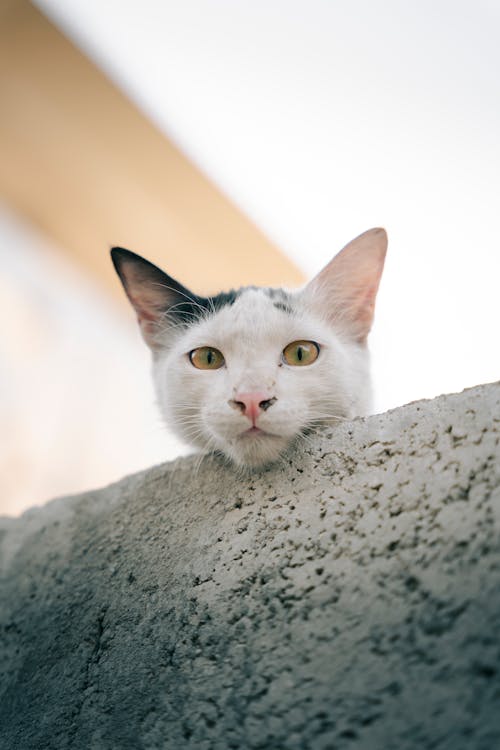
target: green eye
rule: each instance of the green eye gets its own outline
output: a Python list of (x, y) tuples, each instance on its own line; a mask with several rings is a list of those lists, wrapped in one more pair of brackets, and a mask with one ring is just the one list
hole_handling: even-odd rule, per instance
[(224, 365), (225, 361), (221, 352), (214, 348), (206, 346), (192, 350), (189, 354), (189, 358), (193, 366), (199, 369), (209, 369), (213, 370), (218, 369)]
[(312, 341), (299, 340), (288, 344), (283, 351), (282, 358), (285, 363), (292, 366), (303, 366), (312, 364), (318, 357), (320, 349), (319, 345)]

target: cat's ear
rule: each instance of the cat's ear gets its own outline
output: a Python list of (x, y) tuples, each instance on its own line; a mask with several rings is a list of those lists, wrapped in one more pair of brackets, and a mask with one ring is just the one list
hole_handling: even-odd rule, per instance
[(373, 321), (376, 295), (383, 269), (387, 246), (387, 235), (384, 229), (374, 228), (360, 235), (343, 248), (330, 262), (304, 289), (303, 293), (311, 306), (315, 307), (333, 323), (342, 328), (359, 343), (365, 343)]
[(190, 314), (190, 310), (195, 307), (199, 307), (199, 298), (159, 268), (140, 256), (128, 250), (118, 247), (113, 247), (111, 251), (112, 261), (130, 301), (136, 312), (143, 337), (150, 348), (154, 350), (158, 348), (158, 333), (166, 329), (171, 321), (176, 318), (181, 320)]

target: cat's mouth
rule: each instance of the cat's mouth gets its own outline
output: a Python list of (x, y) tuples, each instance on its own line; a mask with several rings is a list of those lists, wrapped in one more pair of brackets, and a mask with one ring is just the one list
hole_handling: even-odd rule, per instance
[(252, 438), (261, 436), (270, 437), (277, 437), (277, 436), (262, 429), (256, 426), (253, 426), (248, 429), (241, 433), (240, 432), (240, 437), (245, 437)]

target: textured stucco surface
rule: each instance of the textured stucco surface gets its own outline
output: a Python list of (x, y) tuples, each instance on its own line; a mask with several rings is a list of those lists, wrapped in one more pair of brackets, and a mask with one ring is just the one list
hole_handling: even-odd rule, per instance
[(245, 478), (213, 459), (184, 459), (132, 476), (106, 489), (57, 501), (17, 519), (1, 520), (2, 556), (0, 671), (0, 749), (5, 750), (59, 748), (107, 750), (263, 748), (273, 750), (431, 750), (493, 750), (500, 746), (500, 384), (494, 384), (404, 407), (382, 415), (324, 430), (282, 465)]

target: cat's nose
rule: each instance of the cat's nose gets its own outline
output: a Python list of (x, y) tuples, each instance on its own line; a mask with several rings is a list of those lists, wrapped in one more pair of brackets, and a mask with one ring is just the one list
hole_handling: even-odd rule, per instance
[(276, 397), (270, 397), (266, 392), (251, 392), (249, 393), (239, 393), (235, 395), (235, 399), (229, 401), (230, 406), (241, 411), (241, 413), (249, 418), (252, 422), (254, 424), (262, 411), (265, 411), (277, 401)]

